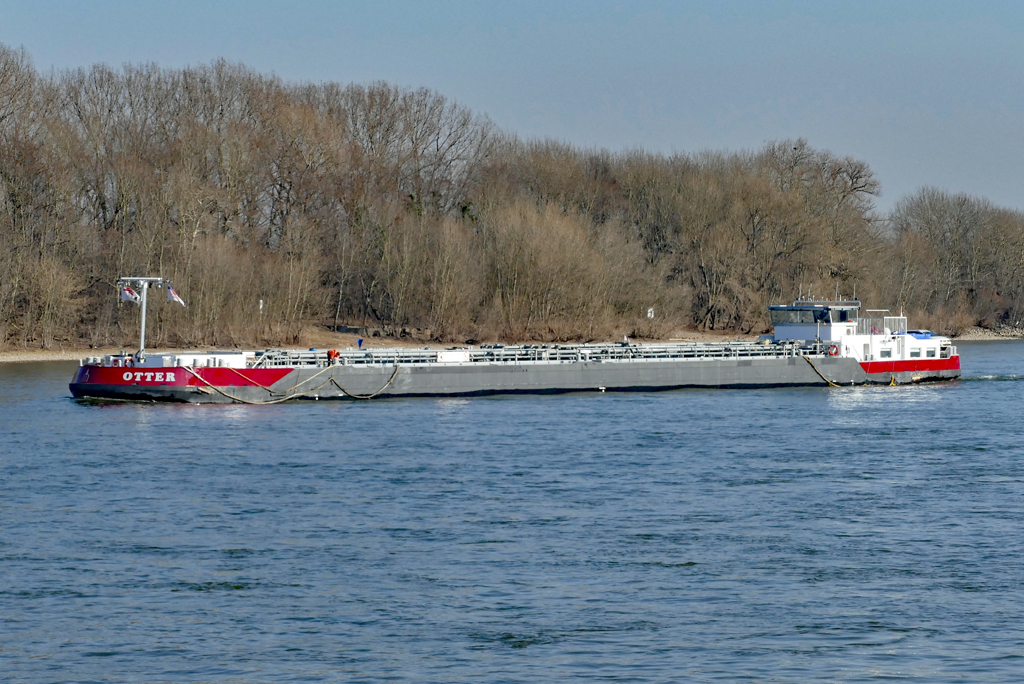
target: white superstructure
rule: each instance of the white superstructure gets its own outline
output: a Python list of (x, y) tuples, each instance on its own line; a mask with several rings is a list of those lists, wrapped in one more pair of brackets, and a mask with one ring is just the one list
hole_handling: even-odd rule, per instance
[(790, 305), (769, 306), (774, 334), (766, 337), (774, 341), (804, 340), (828, 343), (829, 355), (851, 358), (863, 363), (911, 360), (948, 359), (957, 353), (949, 338), (923, 330), (908, 330), (906, 317), (893, 315), (887, 310), (865, 310), (866, 316), (860, 314), (861, 302), (854, 300), (799, 300)]

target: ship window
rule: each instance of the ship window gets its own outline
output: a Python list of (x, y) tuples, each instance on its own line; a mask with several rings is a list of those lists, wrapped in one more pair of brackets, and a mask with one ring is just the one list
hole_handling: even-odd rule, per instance
[(770, 311), (772, 324), (813, 324), (815, 321), (814, 312), (807, 310), (774, 310)]
[(891, 358), (892, 353), (892, 349), (881, 349), (880, 352), (880, 357), (883, 358)]
[(857, 319), (856, 310), (848, 310), (845, 309), (841, 310), (831, 310), (831, 321), (834, 323), (838, 323), (855, 322)]
[(913, 358), (920, 358), (921, 356), (921, 350), (918, 348), (912, 348), (910, 351), (910, 357)]
[(936, 356), (936, 349), (932, 348), (928, 348), (930, 349), (927, 349), (927, 357), (928, 357), (932, 358)]

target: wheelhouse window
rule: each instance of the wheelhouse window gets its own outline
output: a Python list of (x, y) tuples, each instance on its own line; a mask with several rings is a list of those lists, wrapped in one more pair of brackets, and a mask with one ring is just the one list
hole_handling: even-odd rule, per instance
[(855, 323), (858, 319), (857, 310), (853, 309), (832, 310), (826, 307), (818, 308), (796, 309), (770, 309), (770, 316), (773, 324), (798, 324), (813, 325), (819, 323), (827, 325), (831, 323)]
[(932, 348), (928, 348), (926, 353), (928, 358), (934, 358), (936, 355), (936, 349)]
[(921, 356), (921, 352), (920, 348), (912, 348), (910, 351), (910, 357), (913, 358), (920, 358)]
[(856, 322), (858, 318), (856, 310), (841, 309), (839, 310), (831, 310), (831, 323), (839, 323)]
[(771, 310), (770, 315), (773, 324), (815, 324), (815, 312), (811, 310)]
[(880, 352), (880, 358), (891, 358), (892, 354), (892, 350), (890, 349), (881, 349)]

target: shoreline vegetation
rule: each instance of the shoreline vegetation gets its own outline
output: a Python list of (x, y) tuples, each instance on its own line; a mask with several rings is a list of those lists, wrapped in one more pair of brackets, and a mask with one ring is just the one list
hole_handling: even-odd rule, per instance
[(118, 298), (118, 276), (158, 276), (172, 281), (188, 307), (161, 301), (162, 290), (151, 291), (147, 337), (154, 348), (251, 348), (317, 346), (315, 330), (379, 330), (382, 339), (408, 340), (403, 331), (419, 331), (413, 344), (564, 342), (673, 339), (679, 331), (730, 338), (768, 332), (767, 305), (805, 297), (857, 296), (866, 307), (905, 311), (913, 326), (967, 339), (1020, 327), (1024, 317), (1024, 212), (998, 207), (981, 198), (924, 187), (882, 214), (873, 203), (883, 190), (866, 162), (815, 148), (803, 139), (776, 141), (757, 151), (673, 154), (581, 148), (553, 140), (524, 140), (437, 92), (387, 84), (292, 83), (223, 61), (178, 70), (144, 64), (39, 73), (27, 52), (0, 45), (0, 302), (0, 352), (134, 348), (138, 333), (139, 308)]

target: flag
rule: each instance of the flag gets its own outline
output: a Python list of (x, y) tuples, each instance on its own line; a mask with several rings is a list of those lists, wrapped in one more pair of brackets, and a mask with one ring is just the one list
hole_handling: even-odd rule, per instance
[(182, 299), (172, 287), (169, 284), (167, 287), (168, 301), (172, 302), (176, 302), (180, 304), (184, 307), (186, 306), (185, 303)]
[(141, 297), (137, 292), (128, 285), (125, 284), (121, 286), (121, 299), (124, 301), (131, 301), (137, 304), (141, 304)]

